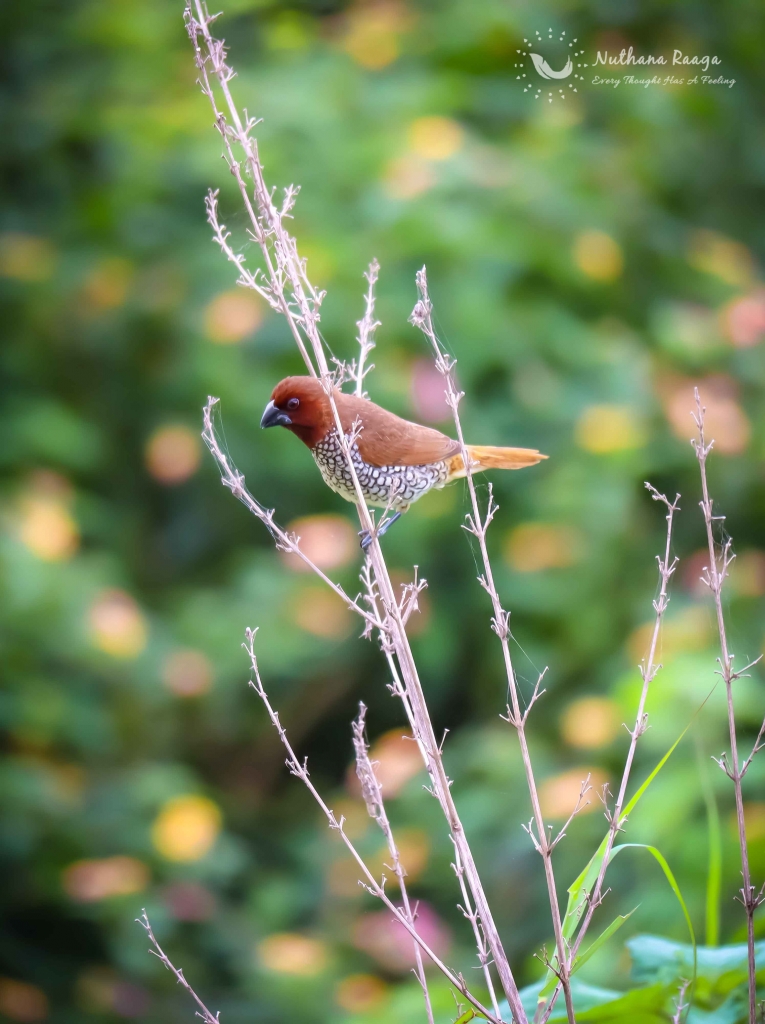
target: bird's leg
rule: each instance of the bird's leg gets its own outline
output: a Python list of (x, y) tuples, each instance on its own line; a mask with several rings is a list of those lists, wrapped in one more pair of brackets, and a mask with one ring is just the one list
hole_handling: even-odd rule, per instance
[[(398, 511), (382, 523), (376, 532), (378, 539), (382, 537), (389, 529), (402, 515), (402, 511)], [(362, 550), (367, 551), (371, 543), (372, 537), (369, 531), (365, 530), (359, 532), (360, 542)]]

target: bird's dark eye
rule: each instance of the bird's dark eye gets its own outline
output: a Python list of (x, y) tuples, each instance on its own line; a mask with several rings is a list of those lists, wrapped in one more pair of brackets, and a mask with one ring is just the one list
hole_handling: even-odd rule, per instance
[(300, 404), (299, 398), (293, 397), (288, 400), (287, 404), (287, 408), (291, 410), (297, 409)]

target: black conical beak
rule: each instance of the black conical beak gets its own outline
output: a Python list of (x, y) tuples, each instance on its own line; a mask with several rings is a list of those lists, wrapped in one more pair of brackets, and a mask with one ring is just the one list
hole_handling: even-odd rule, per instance
[(277, 407), (275, 405), (273, 401), (269, 401), (264, 411), (260, 424), (261, 428), (266, 428), (276, 426), (289, 426), (292, 422), (291, 418)]

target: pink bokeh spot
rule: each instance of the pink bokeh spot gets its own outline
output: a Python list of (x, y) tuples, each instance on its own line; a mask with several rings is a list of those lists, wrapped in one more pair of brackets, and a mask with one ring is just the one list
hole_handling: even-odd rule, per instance
[[(412, 969), (416, 963), (413, 939), (405, 927), (387, 910), (363, 914), (356, 922), (353, 933), (353, 942), (356, 948), (368, 954), (387, 970), (398, 973), (404, 973)], [(418, 933), (431, 949), (441, 958), (447, 955), (451, 942), (450, 931), (431, 906), (419, 900), (415, 925)], [(430, 963), (425, 956), (426, 968)]]
[(451, 414), (445, 395), (445, 383), (443, 378), (431, 361), (423, 359), (415, 362), (412, 369), (411, 384), (411, 397), (416, 417), (427, 422), (440, 423), (448, 419)]

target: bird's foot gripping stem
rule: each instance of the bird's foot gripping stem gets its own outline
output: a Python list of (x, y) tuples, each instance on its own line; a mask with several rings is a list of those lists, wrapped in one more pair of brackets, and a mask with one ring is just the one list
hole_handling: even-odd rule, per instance
[[(378, 538), (381, 538), (402, 515), (402, 511), (398, 511), (389, 518), (384, 520), (380, 525), (375, 532)], [(360, 539), (360, 546), (365, 553), (371, 545), (373, 535), (367, 530), (363, 530), (359, 532)]]

